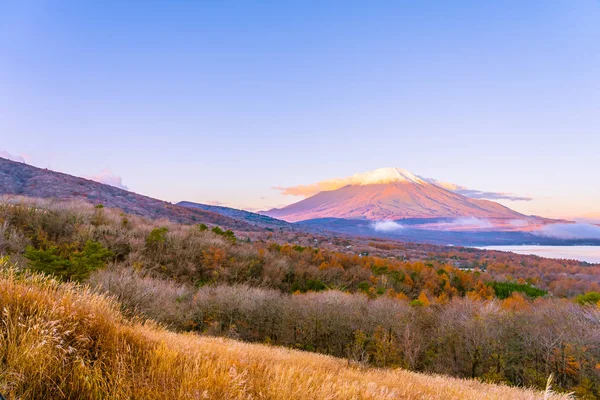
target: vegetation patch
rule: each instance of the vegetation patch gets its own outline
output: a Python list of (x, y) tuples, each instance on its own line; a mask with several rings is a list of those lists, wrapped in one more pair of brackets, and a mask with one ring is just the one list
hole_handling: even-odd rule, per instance
[(526, 295), (531, 298), (543, 297), (549, 293), (545, 290), (543, 290), (528, 284), (522, 284), (511, 282), (488, 282), (488, 285), (493, 288), (496, 296), (501, 299), (506, 299), (510, 297), (514, 292), (522, 293)]

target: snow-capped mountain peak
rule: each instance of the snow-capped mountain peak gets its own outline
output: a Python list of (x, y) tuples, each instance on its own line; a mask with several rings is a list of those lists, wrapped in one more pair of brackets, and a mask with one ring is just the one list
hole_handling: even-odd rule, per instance
[(367, 172), (353, 175), (350, 179), (350, 184), (355, 185), (364, 185), (381, 184), (402, 182), (407, 183), (424, 184), (426, 182), (405, 169), (389, 167), (391, 168), (380, 168)]
[(394, 220), (408, 218), (454, 218), (469, 217), (489, 219), (521, 219), (525, 216), (502, 205), (491, 201), (469, 198), (446, 188), (439, 184), (432, 184), (406, 170), (399, 168), (382, 168), (333, 181), (335, 189), (323, 190), (298, 202), (279, 209), (264, 211), (265, 215), (291, 222), (320, 218), (334, 218), (380, 220)]

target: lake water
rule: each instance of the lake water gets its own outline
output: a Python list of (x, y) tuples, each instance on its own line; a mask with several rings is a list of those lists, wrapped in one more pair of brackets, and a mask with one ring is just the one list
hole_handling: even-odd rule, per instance
[(552, 246), (519, 245), (515, 246), (491, 246), (479, 247), (477, 248), (491, 250), (508, 251), (520, 254), (537, 255), (542, 257), (560, 259), (572, 259), (589, 262), (590, 263), (600, 263), (600, 246)]

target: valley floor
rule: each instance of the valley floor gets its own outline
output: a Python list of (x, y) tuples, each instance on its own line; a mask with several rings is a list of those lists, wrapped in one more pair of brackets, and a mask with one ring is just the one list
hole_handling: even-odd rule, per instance
[(399, 370), (364, 369), (348, 365), (346, 360), (315, 354), (268, 346), (243, 343), (230, 340), (169, 332), (151, 322), (133, 321), (122, 316), (119, 303), (79, 286), (61, 283), (42, 276), (12, 269), (4, 261), (0, 263), (0, 392), (9, 399), (149, 399), (153, 398), (176, 399), (483, 399), (541, 399), (545, 396), (540, 392), (443, 377), (420, 374)]

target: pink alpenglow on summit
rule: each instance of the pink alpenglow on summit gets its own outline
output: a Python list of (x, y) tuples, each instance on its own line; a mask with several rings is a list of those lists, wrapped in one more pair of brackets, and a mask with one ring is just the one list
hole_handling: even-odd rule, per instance
[[(524, 220), (531, 218), (492, 201), (470, 198), (437, 185), (400, 168), (382, 168), (370, 172), (354, 175), (348, 178), (321, 182), (319, 186), (332, 189), (321, 191), (305, 199), (282, 208), (265, 211), (263, 214), (290, 222), (321, 218), (333, 218), (379, 220), (397, 220), (405, 218), (459, 218), (466, 217), (505, 221)], [(308, 193), (315, 188), (309, 185), (300, 189)]]

